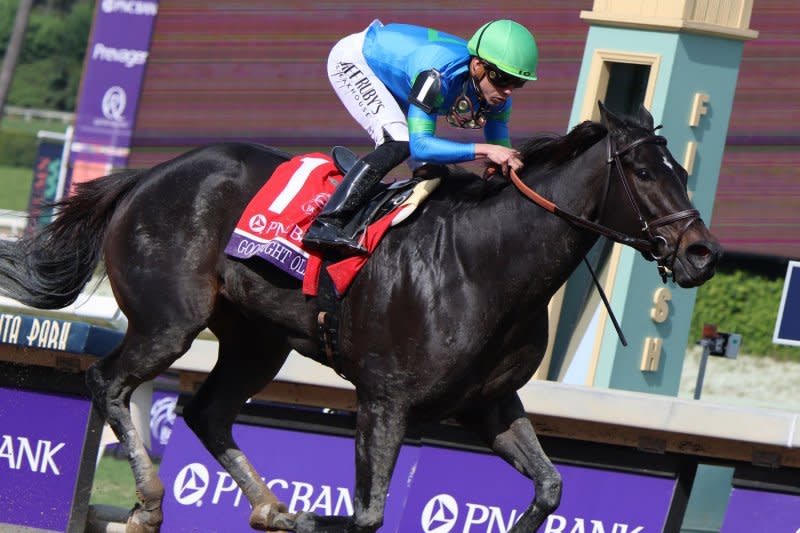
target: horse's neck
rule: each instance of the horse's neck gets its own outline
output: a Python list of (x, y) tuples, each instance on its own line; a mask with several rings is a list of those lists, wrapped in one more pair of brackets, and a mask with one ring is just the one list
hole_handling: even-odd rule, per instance
[(542, 184), (543, 189), (547, 189), (550, 200), (563, 210), (575, 215), (592, 220), (598, 216), (601, 209), (607, 181), (607, 148), (605, 140), (601, 140), (569, 164), (564, 166), (557, 172), (549, 174)]
[[(528, 269), (528, 280), (532, 276), (547, 283), (530, 284), (539, 288), (536, 297), (543, 295), (550, 297), (572, 273), (597, 240), (597, 235), (577, 229), (566, 221), (534, 204), (511, 186), (504, 199), (507, 204), (505, 209), (501, 209), (505, 218), (503, 222), (507, 227), (505, 249), (510, 250), (510, 262), (508, 267), (512, 273), (522, 266)], [(591, 219), (597, 216), (604, 193), (606, 165), (605, 144), (602, 140), (569, 164), (558, 170), (547, 173), (543, 178), (530, 180), (528, 185), (562, 209), (575, 215)]]

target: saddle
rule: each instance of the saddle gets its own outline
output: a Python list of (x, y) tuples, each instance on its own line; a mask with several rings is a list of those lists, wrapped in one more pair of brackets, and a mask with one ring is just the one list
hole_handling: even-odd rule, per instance
[[(345, 232), (354, 235), (360, 234), (371, 224), (401, 205), (406, 204), (406, 208), (393, 218), (392, 225), (396, 225), (406, 219), (427, 196), (438, 186), (439, 180), (431, 176), (415, 176), (410, 179), (391, 183), (380, 182), (376, 184), (370, 194), (371, 199), (358, 210), (344, 228)], [(331, 151), (331, 159), (342, 175), (346, 174), (358, 160), (358, 156), (349, 149), (342, 146), (335, 146)]]
[[(255, 257), (263, 259), (303, 282), (303, 293), (310, 296), (316, 296), (316, 279), (321, 261), (328, 259), (318, 252), (304, 249), (302, 242), (303, 234), (342, 179), (342, 174), (358, 159), (355, 155), (340, 148), (334, 151), (339, 169), (331, 156), (319, 153), (298, 155), (280, 164), (247, 205), (240, 217), (225, 250), (226, 254), (237, 259), (248, 260)], [(383, 235), (393, 226), (406, 219), (440, 181), (435, 179), (425, 181), (413, 180), (391, 184), (381, 183), (376, 185), (369, 201), (349, 220), (349, 229), (363, 231), (363, 243), (370, 253), (377, 247)], [(336, 272), (332, 273), (339, 295), (343, 294), (359, 270), (367, 260), (367, 256), (358, 256), (345, 259), (339, 258), (332, 267)]]

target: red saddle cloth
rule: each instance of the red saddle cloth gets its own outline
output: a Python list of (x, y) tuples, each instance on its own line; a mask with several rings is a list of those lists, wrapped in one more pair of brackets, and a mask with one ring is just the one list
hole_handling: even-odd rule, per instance
[[(315, 251), (305, 249), (302, 243), (303, 235), (329, 198), (342, 177), (329, 155), (313, 153), (295, 157), (279, 166), (270, 178), (249, 203), (236, 226), (224, 252), (230, 256), (245, 259), (260, 257), (303, 282), (303, 294), (317, 296), (320, 270), (322, 265), (322, 255)], [(328, 266), (327, 270), (339, 295), (344, 293), (376, 247), (402, 206), (397, 208), (368, 226), (361, 242), (368, 251), (367, 255), (347, 258)]]

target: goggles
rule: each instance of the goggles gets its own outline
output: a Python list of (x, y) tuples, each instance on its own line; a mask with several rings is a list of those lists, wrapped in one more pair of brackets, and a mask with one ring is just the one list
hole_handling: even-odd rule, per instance
[(500, 70), (492, 64), (484, 62), (484, 65), (490, 82), (499, 89), (519, 88), (523, 87), (526, 82), (524, 79), (511, 75)]

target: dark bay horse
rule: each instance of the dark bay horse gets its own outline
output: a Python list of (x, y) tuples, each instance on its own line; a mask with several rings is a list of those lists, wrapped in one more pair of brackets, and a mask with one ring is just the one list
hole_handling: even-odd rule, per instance
[[(61, 206), (56, 221), (34, 236), (0, 244), (0, 293), (39, 308), (59, 308), (74, 302), (102, 257), (115, 297), (130, 322), (122, 344), (88, 370), (87, 381), (96, 403), (127, 450), (140, 501), (129, 517), (127, 532), (158, 532), (164, 489), (132, 424), (128, 401), (134, 388), (162, 372), (186, 352), (195, 336), (207, 326), (220, 339), (216, 366), (183, 412), (188, 425), (239, 485), (252, 506), (250, 526), (260, 530), (375, 532), (382, 524), (386, 494), (401, 442), (409, 425), (451, 417), (477, 432), (495, 452), (535, 483), (535, 498), (511, 531), (533, 533), (560, 504), (561, 477), (543, 451), (516, 391), (532, 377), (547, 346), (547, 304), (599, 237), (596, 233), (538, 207), (506, 181), (492, 187), (474, 176), (446, 179), (416, 214), (386, 236), (341, 303), (340, 370), (357, 388), (356, 479), (353, 517), (323, 517), (308, 513), (291, 514), (268, 488), (232, 439), (231, 426), (243, 403), (272, 380), (292, 349), (324, 361), (317, 336), (316, 301), (301, 294), (300, 284), (275, 268), (227, 257), (223, 251), (241, 212), (262, 183), (287, 156), (279, 151), (251, 144), (225, 143), (198, 149), (148, 170), (123, 172), (87, 183)], [(531, 139), (519, 148), (525, 165), (519, 178), (566, 212), (598, 224), (660, 264), (681, 287), (697, 286), (712, 277), (721, 249), (691, 205), (686, 192), (687, 175), (654, 131), (652, 116), (643, 107), (636, 118), (618, 118), (601, 106), (603, 124), (585, 122), (563, 136), (548, 135)]]

